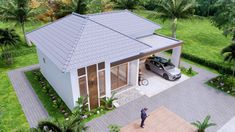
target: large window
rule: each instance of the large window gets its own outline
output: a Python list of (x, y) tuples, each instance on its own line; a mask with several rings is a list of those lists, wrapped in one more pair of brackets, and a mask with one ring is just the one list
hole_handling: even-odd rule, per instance
[(86, 72), (85, 68), (81, 68), (77, 70), (78, 75), (79, 79), (78, 77), (79, 82), (80, 96), (86, 97), (88, 94), (87, 89), (87, 85)]
[(98, 70), (99, 85), (99, 89), (100, 97), (106, 96), (105, 95), (105, 71), (104, 67), (105, 69), (104, 62), (98, 64), (98, 68), (99, 72)]
[(79, 80), (80, 96), (86, 97), (88, 95), (87, 92), (87, 87), (86, 80), (86, 76), (82, 77), (80, 77)]
[(121, 87), (127, 85), (128, 81), (127, 83), (128, 73), (128, 63), (124, 63), (126, 64), (120, 64), (122, 65), (115, 66), (111, 68), (111, 85), (112, 83), (111, 89), (113, 90)]

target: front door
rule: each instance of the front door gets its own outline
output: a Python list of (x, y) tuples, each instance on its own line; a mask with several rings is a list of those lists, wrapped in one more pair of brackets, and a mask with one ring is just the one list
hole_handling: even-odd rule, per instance
[(87, 67), (88, 82), (89, 96), (90, 108), (93, 109), (97, 107), (98, 107), (98, 93), (97, 78), (97, 70), (96, 65), (92, 65)]

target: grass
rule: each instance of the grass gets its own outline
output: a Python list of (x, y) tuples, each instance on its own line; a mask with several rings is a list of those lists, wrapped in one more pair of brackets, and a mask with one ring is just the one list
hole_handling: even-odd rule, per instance
[[(19, 56), (14, 58), (14, 64), (10, 66), (7, 66), (3, 64), (2, 65), (2, 61), (0, 61), (0, 80), (1, 78), (0, 85), (0, 97), (1, 107), (0, 111), (1, 115), (0, 120), (0, 131), (14, 131), (21, 130), (26, 131), (29, 127), (29, 125), (22, 110), (21, 106), (19, 103), (18, 99), (9, 79), (7, 73), (10, 70), (38, 63), (37, 57), (36, 53), (28, 53), (27, 55)], [(23, 38), (20, 27), (18, 26), (14, 27), (15, 23), (11, 22), (6, 23), (0, 22), (0, 28), (14, 28), (19, 35)], [(26, 31), (30, 31), (42, 25), (44, 23), (33, 23), (29, 24), (30, 23), (26, 24)], [(20, 45), (14, 50), (19, 51), (30, 48), (27, 45), (22, 42), (22, 43), (18, 44)], [(31, 47), (34, 48), (36, 47)]]
[(29, 54), (27, 55), (14, 58), (14, 64), (10, 66), (7, 66), (3, 65), (0, 61), (0, 80), (1, 78), (0, 85), (0, 100), (2, 108), (1, 107), (2, 115), (0, 121), (1, 127), (0, 125), (0, 130), (5, 131), (10, 131), (25, 130), (29, 128), (29, 124), (28, 124), (24, 114), (22, 110), (21, 106), (18, 101), (18, 99), (14, 90), (9, 79), (7, 74), (8, 70), (12, 70), (13, 69), (22, 67), (38, 63), (36, 54)]
[(64, 119), (64, 115), (60, 112), (59, 113), (59, 109), (53, 107), (53, 102), (51, 100), (50, 96), (46, 95), (42, 90), (41, 85), (38, 80), (36, 80), (34, 79), (35, 75), (34, 76), (33, 71), (29, 71), (25, 73), (25, 74), (27, 78), (31, 84), (34, 90), (41, 101), (43, 105), (47, 111), (50, 117), (56, 118), (56, 119), (60, 120)]
[[(226, 37), (222, 35), (222, 31), (212, 25), (210, 19), (201, 17), (202, 18), (195, 17), (192, 19), (182, 19), (178, 20), (177, 31), (177, 39), (183, 40), (184, 41), (183, 50), (184, 53), (192, 54), (193, 55), (198, 56), (205, 59), (213, 61), (219, 64), (224, 65), (230, 66), (230, 64), (226, 63), (223, 62), (223, 57), (220, 53), (222, 49), (231, 43), (231, 37)], [(149, 13), (145, 11), (136, 11), (136, 13), (153, 21), (161, 25), (162, 29), (158, 30), (157, 33), (162, 34), (169, 36), (171, 36), (171, 21), (167, 19), (164, 23), (161, 19), (157, 18), (149, 17)]]

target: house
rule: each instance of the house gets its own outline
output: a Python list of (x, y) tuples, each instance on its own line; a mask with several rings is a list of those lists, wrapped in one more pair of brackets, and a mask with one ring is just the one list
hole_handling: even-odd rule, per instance
[(27, 34), (28, 42), (33, 43), (36, 45), (41, 72), (70, 109), (72, 109), (76, 104), (77, 97), (89, 95), (89, 109), (92, 109), (100, 105), (100, 99), (104, 97), (110, 97), (112, 91), (127, 87), (138, 85), (138, 76), (140, 59), (153, 54), (166, 50), (173, 49), (171, 61), (177, 66), (179, 65), (181, 51), (182, 41), (160, 35), (154, 33), (154, 31), (162, 28), (158, 25), (127, 10), (126, 10), (103, 13), (84, 15), (74, 13), (47, 25), (33, 31)]

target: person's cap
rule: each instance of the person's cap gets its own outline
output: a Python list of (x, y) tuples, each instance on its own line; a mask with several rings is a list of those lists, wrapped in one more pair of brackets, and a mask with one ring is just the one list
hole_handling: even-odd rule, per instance
[(149, 109), (145, 107), (144, 110), (148, 110)]

